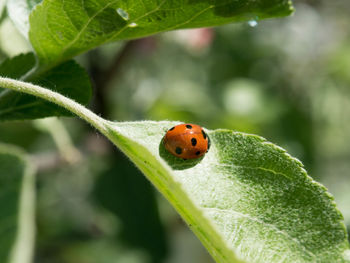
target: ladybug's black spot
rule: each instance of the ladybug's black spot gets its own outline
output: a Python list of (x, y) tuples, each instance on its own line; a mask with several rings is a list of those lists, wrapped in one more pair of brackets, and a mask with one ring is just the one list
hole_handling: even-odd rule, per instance
[(192, 146), (195, 146), (197, 144), (197, 140), (194, 138), (192, 138), (191, 141)]
[(183, 158), (183, 160), (188, 160), (185, 158)]
[(192, 126), (190, 125), (186, 125), (186, 128), (191, 129), (192, 129)]
[(183, 150), (179, 147), (176, 147), (175, 152), (179, 155), (181, 155), (182, 151)]
[(168, 130), (171, 131), (175, 129), (175, 126), (171, 128)]
[(200, 153), (200, 151), (198, 151), (194, 154), (199, 155)]
[(207, 138), (207, 134), (202, 130), (201, 131), (204, 138), (205, 140)]

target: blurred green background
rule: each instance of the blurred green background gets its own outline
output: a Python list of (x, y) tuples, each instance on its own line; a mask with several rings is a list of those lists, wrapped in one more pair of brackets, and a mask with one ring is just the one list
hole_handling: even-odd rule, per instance
[[(143, 39), (106, 45), (76, 58), (88, 71), (94, 86), (94, 98), (89, 107), (102, 116), (112, 120), (125, 121), (149, 119), (156, 120), (177, 120), (199, 124), (209, 129), (224, 128), (260, 135), (288, 150), (290, 154), (300, 159), (311, 176), (325, 185), (334, 196), (349, 229), (350, 225), (350, 52), (350, 4), (349, 0), (327, 1), (295, 1), (296, 12), (292, 17), (225, 26), (217, 28), (169, 32)], [(204, 263), (213, 261), (199, 242), (168, 203), (124, 156), (105, 139), (85, 123), (76, 119), (61, 118), (39, 121), (0, 123), (0, 141), (25, 147), (39, 167), (37, 179), (38, 198), (37, 213), (37, 238), (35, 262), (46, 263), (187, 263)], [(30, 48), (5, 16), (0, 26), (0, 60), (31, 50)], [(1, 10), (4, 1), (0, 1)]]

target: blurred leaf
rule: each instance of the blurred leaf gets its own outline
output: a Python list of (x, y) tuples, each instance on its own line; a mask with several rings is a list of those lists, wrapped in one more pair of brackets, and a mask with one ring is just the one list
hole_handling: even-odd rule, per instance
[(290, 156), (282, 149), (257, 136), (224, 130), (208, 131), (213, 146), (202, 160), (185, 161), (169, 154), (164, 148), (161, 141), (166, 130), (177, 123), (171, 122), (145, 122), (130, 123), (108, 123), (108, 137), (129, 156), (132, 160), (167, 198), (184, 218), (212, 255), (217, 262), (241, 262), (236, 258), (241, 258), (249, 262), (309, 262), (313, 261), (326, 262), (345, 262), (343, 255), (348, 249), (347, 236), (342, 217), (331, 197), (324, 187), (314, 181), (307, 175), (300, 162)]
[[(75, 263), (79, 262), (86, 263), (137, 263), (154, 262), (150, 261), (146, 254), (139, 250), (128, 250), (126, 249), (118, 243), (111, 243), (104, 240), (95, 239), (91, 241), (86, 242), (75, 242), (71, 244), (64, 253), (64, 254), (61, 260), (56, 262)], [(52, 262), (50, 259), (50, 263)]]
[[(92, 92), (89, 77), (82, 67), (72, 60), (70, 60), (42, 74), (38, 77), (34, 77), (30, 80), (34, 83), (42, 85), (48, 88), (59, 92), (83, 104), (88, 104)], [(36, 98), (30, 95), (22, 94), (9, 90), (4, 90), (0, 88), (0, 121), (9, 120), (17, 120), (41, 118), (51, 116), (72, 116), (69, 112), (51, 103), (41, 99)], [(35, 59), (33, 53), (29, 53), (24, 55), (23, 54), (4, 61), (0, 66), (0, 76), (2, 76), (19, 79), (27, 74), (35, 65)]]
[[(109, 170), (100, 176), (97, 181), (95, 191), (95, 195), (98, 202), (106, 209), (110, 211), (117, 216), (122, 225), (122, 230), (121, 237), (129, 246), (144, 249), (150, 254), (152, 258), (151, 262), (163, 262), (167, 251), (167, 245), (163, 227), (160, 220), (153, 188), (142, 174), (125, 158), (115, 158)], [(140, 218), (142, 218), (142, 224), (140, 224)]]
[[(30, 148), (35, 143), (39, 136), (38, 131), (27, 122), (1, 122), (0, 125), (0, 140), (1, 142), (5, 142), (9, 144), (14, 144), (19, 147), (26, 149)], [(22, 135), (25, 134), (25, 136)]]
[(7, 13), (5, 8), (4, 7), (4, 3), (0, 0), (0, 25), (7, 16)]
[(263, 0), (251, 1), (243, 0), (239, 1), (233, 0), (220, 1), (216, 0), (186, 1), (162, 0), (140, 1), (136, 0), (122, 1), (105, 0), (101, 1), (91, 0), (82, 1), (78, 0), (67, 1), (59, 0), (47, 0), (37, 6), (30, 16), (30, 25), (29, 38), (39, 58), (41, 65), (49, 65), (58, 63), (99, 45), (117, 40), (138, 38), (164, 31), (184, 28), (203, 27), (222, 25), (227, 23), (290, 15), (293, 10), (290, 0)]
[(19, 31), (24, 37), (28, 38), (29, 24), (29, 15), (34, 6), (42, 1), (43, 0), (7, 0), (7, 8), (8, 14), (11, 20), (12, 20), (16, 27)]
[(13, 58), (9, 59), (7, 59), (0, 64), (0, 76), (17, 79), (19, 79), (31, 70), (35, 65), (35, 58), (33, 53), (28, 53), (26, 54), (21, 54)]
[(0, 261), (12, 263), (29, 263), (32, 259), (34, 244), (34, 197), (34, 181), (33, 168), (21, 151), (11, 146), (0, 144), (0, 233)]

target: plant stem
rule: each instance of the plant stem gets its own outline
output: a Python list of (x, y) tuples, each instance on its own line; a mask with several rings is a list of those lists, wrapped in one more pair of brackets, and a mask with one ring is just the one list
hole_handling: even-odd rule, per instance
[(39, 97), (45, 100), (49, 101), (58, 105), (77, 115), (89, 123), (98, 130), (105, 135), (107, 135), (106, 120), (100, 117), (82, 105), (58, 93), (45, 88), (43, 88), (37, 85), (8, 78), (0, 77), (0, 87), (9, 89), (20, 92), (25, 93)]

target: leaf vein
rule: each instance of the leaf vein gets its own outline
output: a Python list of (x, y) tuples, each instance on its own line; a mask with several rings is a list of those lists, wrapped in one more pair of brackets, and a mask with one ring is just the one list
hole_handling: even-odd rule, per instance
[(70, 42), (62, 49), (61, 54), (65, 54), (63, 53), (78, 41), (80, 37), (89, 25), (93, 20), (96, 17), (101, 13), (107, 8), (111, 5), (112, 5), (119, 1), (120, 0), (116, 0), (111, 2), (110, 2), (100, 9), (92, 16), (89, 19), (85, 24), (80, 30), (74, 39)]
[(253, 217), (247, 214), (242, 213), (234, 210), (215, 208), (217, 207), (204, 207), (205, 210), (209, 210), (214, 211), (220, 213), (230, 214), (234, 216), (236, 215), (238, 216), (257, 223), (261, 224), (266, 227), (269, 228), (279, 234), (281, 234), (299, 246), (305, 253), (314, 258), (316, 258), (316, 256), (313, 252), (309, 250), (299, 242), (296, 238), (292, 237), (289, 233), (285, 231), (280, 229), (273, 225), (265, 222), (259, 219)]
[(7, 109), (0, 111), (0, 116), (9, 112), (17, 110), (22, 109), (28, 108), (39, 104), (43, 102), (40, 101), (36, 101), (36, 102), (31, 103), (20, 106), (7, 108)]
[(242, 165), (230, 164), (232, 165), (226, 164), (220, 164), (221, 167), (232, 168), (242, 168), (246, 169), (259, 170), (268, 172), (272, 173), (276, 175), (281, 175), (288, 179), (292, 181), (292, 177), (289, 176), (283, 173), (274, 171), (274, 170), (268, 168), (262, 167), (251, 167)]
[(171, 27), (166, 30), (170, 30), (175, 29), (189, 23), (196, 18), (208, 10), (213, 8), (214, 7), (216, 6), (212, 5), (200, 11), (184, 22), (181, 23)]
[(65, 1), (66, 0), (63, 0), (62, 5), (62, 10), (63, 12), (70, 22), (71, 25), (78, 31), (78, 30), (77, 26), (73, 23), (73, 21), (69, 15), (68, 14), (64, 7)]
[[(131, 20), (135, 22), (136, 22), (143, 18), (144, 18), (157, 11), (158, 11), (165, 2), (167, 0), (163, 0), (157, 7), (150, 11), (146, 13), (145, 14), (140, 16), (135, 19)], [(128, 28), (128, 25), (126, 25), (123, 27), (109, 38), (104, 41), (103, 43), (106, 43), (110, 41), (115, 38), (126, 29)]]

